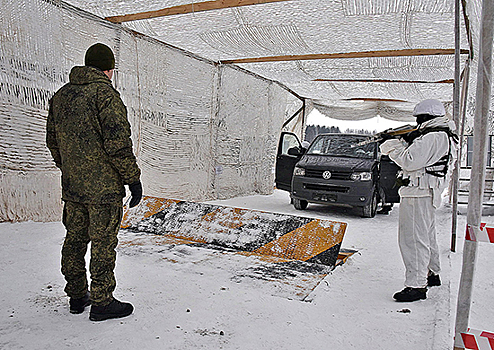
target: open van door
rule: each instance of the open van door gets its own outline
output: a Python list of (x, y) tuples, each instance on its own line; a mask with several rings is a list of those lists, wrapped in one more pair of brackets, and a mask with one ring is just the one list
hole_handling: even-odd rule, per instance
[(280, 137), (275, 168), (275, 178), (276, 188), (291, 192), (291, 187), (293, 172), (295, 165), (301, 158), (304, 150), (296, 134), (289, 132), (282, 132)]
[(380, 164), (381, 168), (380, 173), (380, 187), (384, 190), (386, 203), (400, 203), (400, 198), (398, 192), (398, 187), (396, 183), (397, 174), (400, 169), (398, 165), (391, 160), (388, 155), (382, 155)]

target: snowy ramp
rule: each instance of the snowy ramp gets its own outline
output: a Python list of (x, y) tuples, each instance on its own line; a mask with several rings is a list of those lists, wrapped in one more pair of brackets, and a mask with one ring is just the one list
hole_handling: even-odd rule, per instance
[(167, 243), (171, 240), (178, 240), (182, 243), (187, 242), (191, 244), (203, 244), (232, 249), (248, 255), (258, 255), (281, 261), (295, 260), (326, 265), (332, 267), (336, 266), (339, 260), (346, 258), (345, 253), (339, 254), (347, 223), (284, 214), (280, 214), (260, 211), (170, 199), (151, 197), (144, 197), (142, 202), (137, 208), (125, 210), (122, 227), (130, 231), (145, 233), (167, 237)]

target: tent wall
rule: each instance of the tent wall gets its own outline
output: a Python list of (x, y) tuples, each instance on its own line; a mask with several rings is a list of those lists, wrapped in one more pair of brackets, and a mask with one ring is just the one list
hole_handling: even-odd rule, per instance
[(67, 81), (70, 70), (74, 65), (83, 65), (84, 51), (94, 42), (102, 42), (112, 47), (116, 55), (116, 72), (113, 82), (126, 104), (132, 129), (135, 152), (143, 174), (144, 193), (148, 195), (197, 201), (253, 194), (267, 194), (272, 192), (274, 179), (273, 170), (277, 140), (284, 119), (288, 114), (287, 104), (293, 104), (294, 96), (279, 85), (240, 70), (218, 65), (112, 24), (58, 1), (28, 0), (11, 1), (0, 0), (0, 129), (0, 221), (34, 220), (38, 221), (59, 220), (61, 212), (60, 173), (55, 167), (45, 143), (45, 127), (49, 97)]
[(219, 92), (219, 111), (215, 126), (216, 135), (214, 144), (215, 176), (215, 190), (218, 198), (227, 198), (228, 193), (247, 193), (252, 189), (259, 193), (270, 193), (273, 188), (273, 181), (264, 181), (268, 179), (274, 179), (273, 165), (279, 134), (283, 122), (283, 118), (265, 118), (270, 115), (277, 116), (284, 115), (286, 102), (285, 92), (279, 89), (276, 84), (261, 80), (243, 72), (229, 67), (225, 67), (220, 70), (221, 74), (221, 80)]

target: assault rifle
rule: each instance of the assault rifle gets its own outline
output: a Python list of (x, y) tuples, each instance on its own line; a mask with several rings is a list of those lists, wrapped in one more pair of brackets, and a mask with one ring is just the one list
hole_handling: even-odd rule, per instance
[(365, 140), (351, 146), (352, 147), (356, 147), (366, 145), (375, 142), (380, 142), (392, 138), (396, 138), (403, 135), (407, 134), (418, 129), (414, 126), (408, 124), (392, 129), (388, 129), (384, 131), (375, 134), (369, 137)]

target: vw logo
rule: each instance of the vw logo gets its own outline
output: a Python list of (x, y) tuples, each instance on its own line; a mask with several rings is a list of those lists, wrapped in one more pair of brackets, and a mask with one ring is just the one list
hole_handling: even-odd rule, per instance
[(323, 178), (327, 180), (331, 178), (331, 172), (329, 171), (324, 171), (322, 175)]

